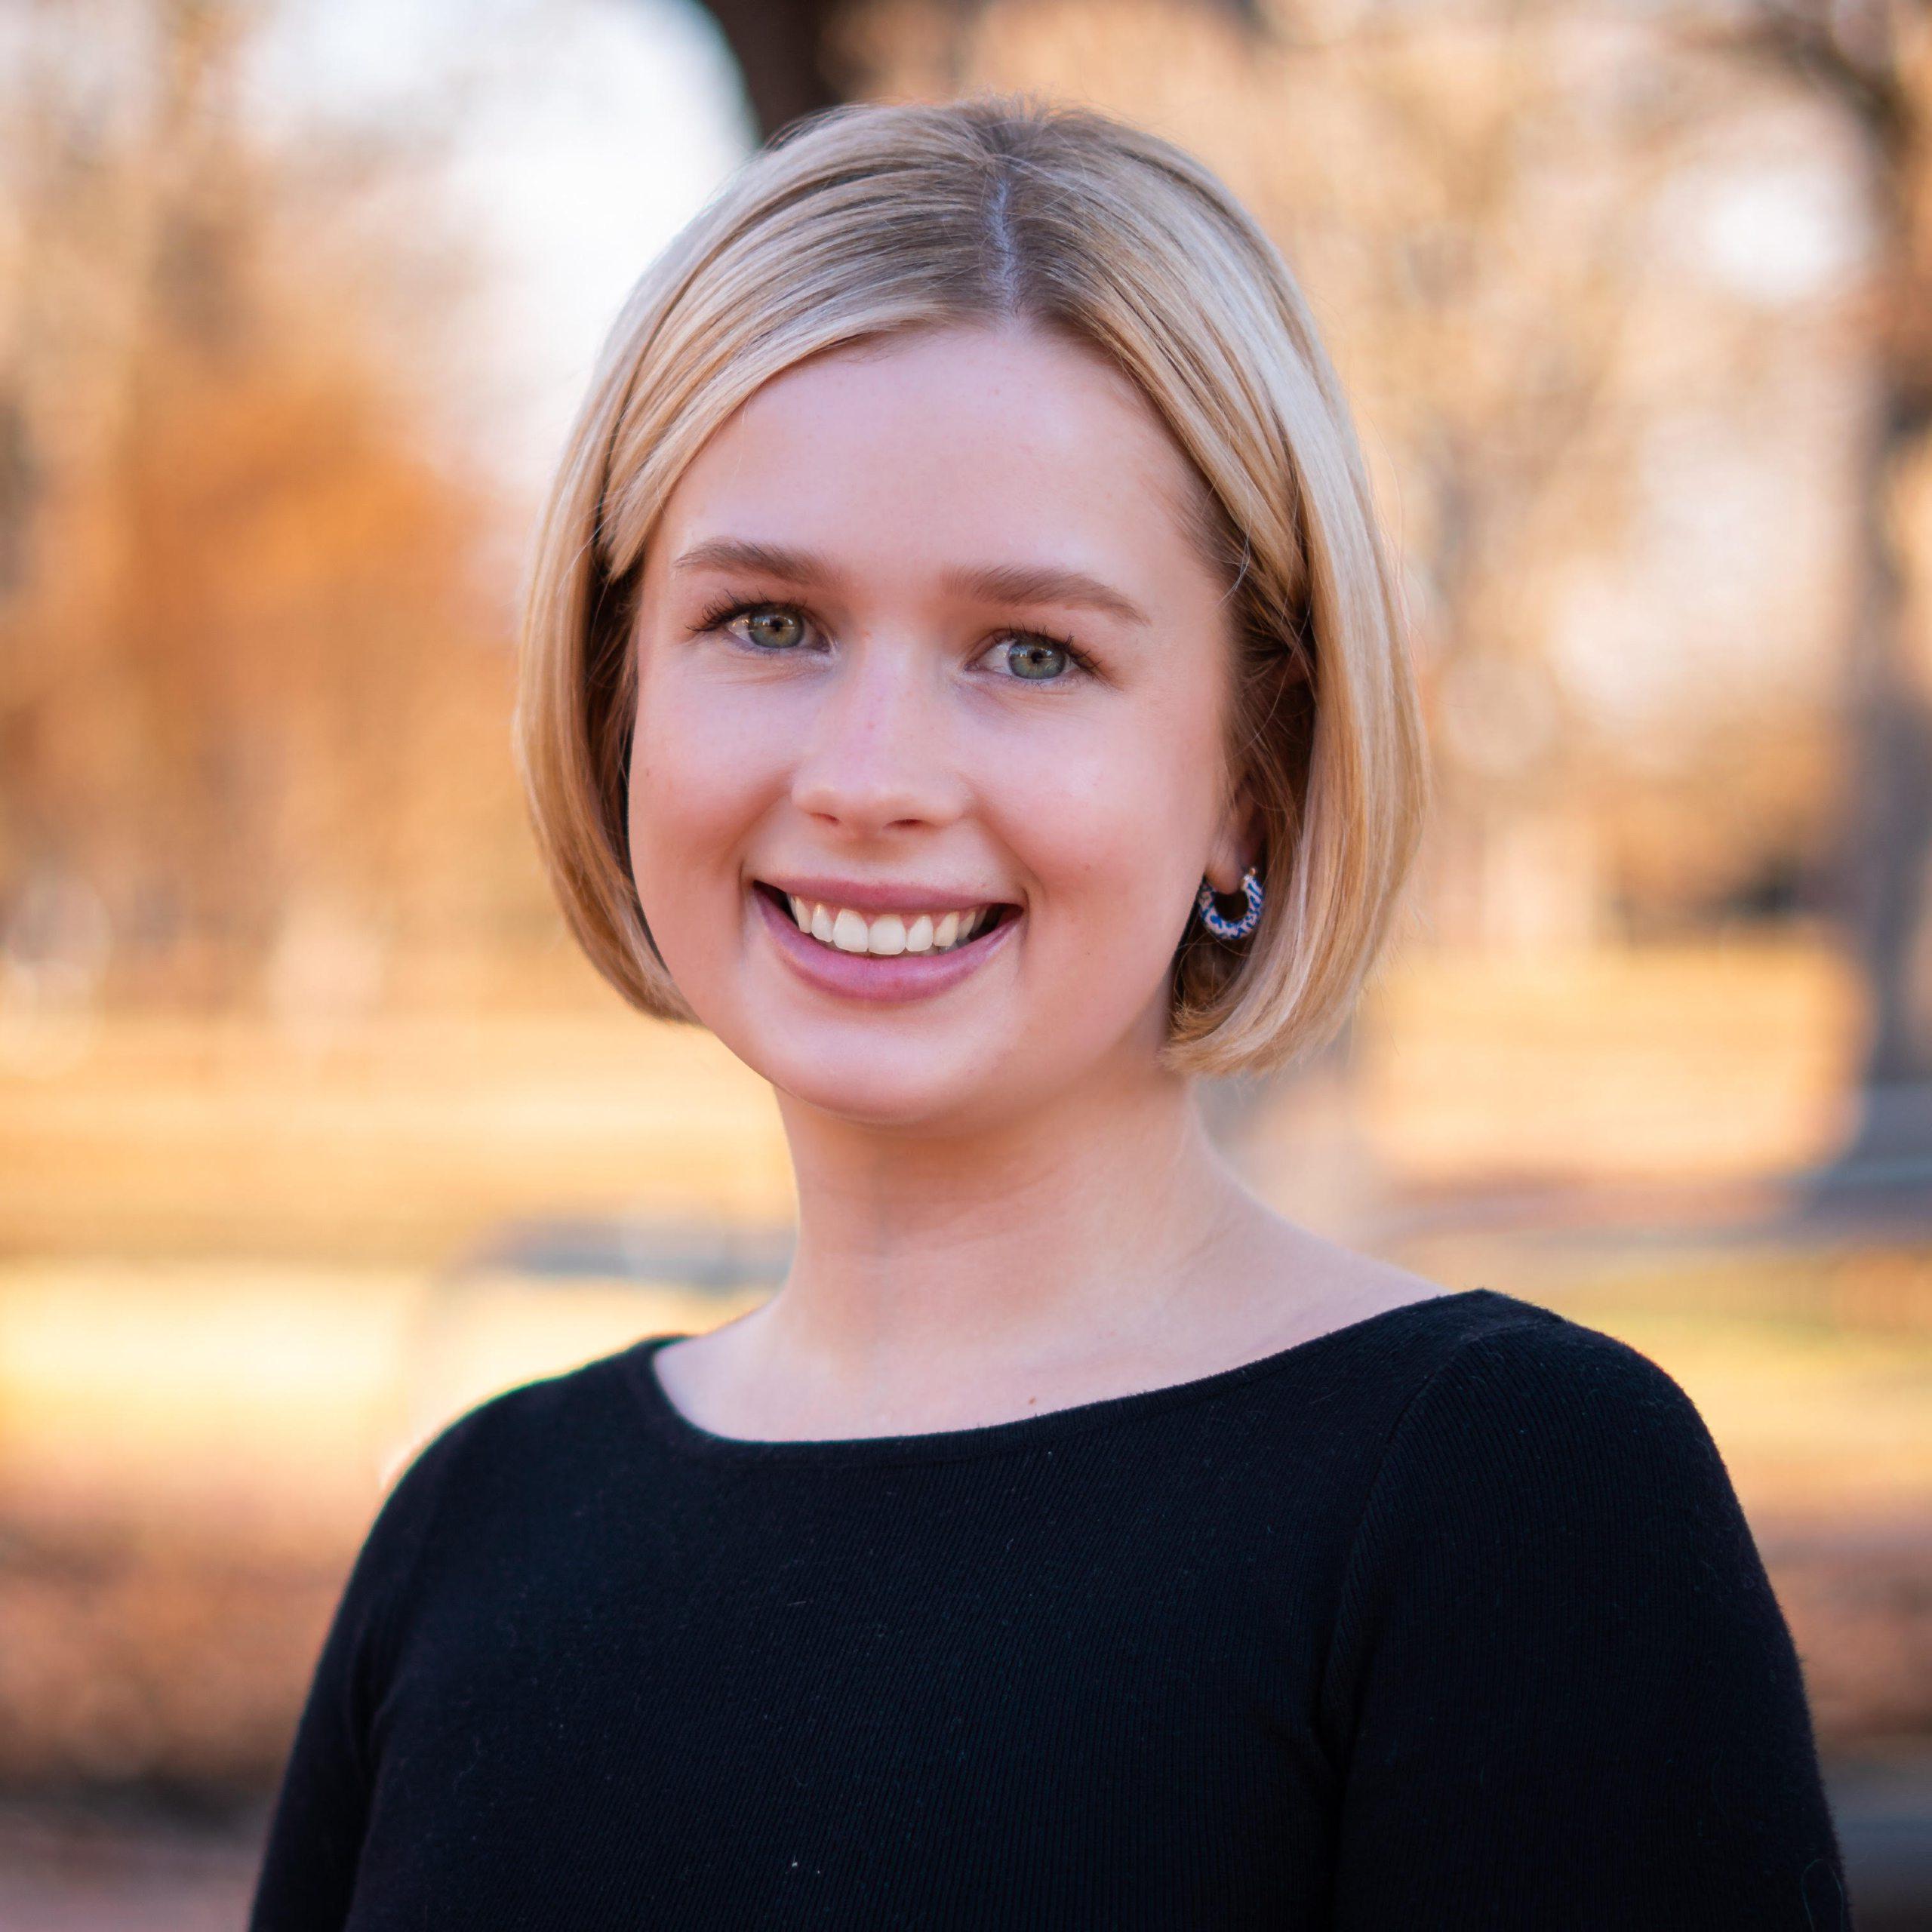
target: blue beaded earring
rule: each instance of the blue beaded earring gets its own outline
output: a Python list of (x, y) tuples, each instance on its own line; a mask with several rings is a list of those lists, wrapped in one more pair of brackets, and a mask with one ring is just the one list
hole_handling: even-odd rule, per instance
[(1246, 900), (1246, 912), (1240, 919), (1231, 921), (1223, 918), (1214, 908), (1213, 888), (1204, 879), (1196, 902), (1203, 921), (1211, 933), (1220, 940), (1231, 941), (1246, 937), (1254, 931), (1259, 921), (1263, 896), (1257, 867), (1251, 866), (1242, 878), (1238, 888)]

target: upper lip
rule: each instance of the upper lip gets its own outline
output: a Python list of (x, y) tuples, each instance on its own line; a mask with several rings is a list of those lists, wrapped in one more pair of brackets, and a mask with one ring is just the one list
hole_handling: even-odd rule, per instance
[(996, 897), (971, 889), (917, 882), (867, 881), (800, 875), (761, 875), (761, 882), (809, 903), (874, 912), (963, 910), (1004, 903)]

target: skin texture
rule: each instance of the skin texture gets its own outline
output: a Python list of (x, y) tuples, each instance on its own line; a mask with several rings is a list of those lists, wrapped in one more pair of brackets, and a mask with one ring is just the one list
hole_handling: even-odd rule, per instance
[[(1433, 1290), (1282, 1221), (1248, 1194), (1207, 1140), (1190, 1083), (1158, 1067), (1170, 963), (1204, 874), (1230, 892), (1254, 854), (1251, 819), (1226, 772), (1231, 663), (1223, 586), (1189, 539), (1190, 467), (1144, 398), (1101, 356), (1056, 336), (1020, 325), (928, 331), (828, 353), (774, 378), (721, 426), (679, 479), (649, 545), (638, 603), (629, 835), (639, 898), (666, 967), (706, 1026), (777, 1089), (798, 1182), (800, 1241), (789, 1279), (765, 1308), (658, 1355), (666, 1391), (697, 1423), (725, 1435), (785, 1438), (961, 1428), (1194, 1377)], [(1022, 916), (975, 973), (932, 997), (883, 1005), (810, 984), (774, 940), (752, 883), (810, 876), (940, 887), (935, 904), (1008, 902)], [(1079, 571), (1138, 610), (1138, 619), (1084, 602), (1017, 601), (953, 580), (991, 565)], [(692, 562), (693, 551), (724, 540), (806, 554), (808, 570)], [(756, 605), (754, 614), (717, 622), (723, 604)]]

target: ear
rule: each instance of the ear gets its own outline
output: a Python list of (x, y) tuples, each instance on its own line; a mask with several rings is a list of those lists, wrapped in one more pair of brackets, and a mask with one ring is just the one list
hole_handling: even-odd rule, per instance
[(1250, 866), (1260, 862), (1260, 814), (1246, 798), (1237, 798), (1226, 811), (1211, 845), (1205, 875), (1216, 892), (1226, 897), (1235, 895), (1241, 891), (1240, 881)]

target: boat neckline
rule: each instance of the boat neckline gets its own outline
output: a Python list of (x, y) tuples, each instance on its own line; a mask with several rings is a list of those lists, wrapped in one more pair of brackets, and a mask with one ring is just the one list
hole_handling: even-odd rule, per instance
[(1370, 1313), (1279, 1350), (1190, 1380), (1065, 1405), (1032, 1415), (939, 1431), (854, 1436), (777, 1438), (749, 1438), (719, 1434), (694, 1421), (674, 1404), (656, 1370), (655, 1357), (663, 1347), (691, 1337), (689, 1331), (647, 1336), (620, 1352), (619, 1358), (656, 1437), (683, 1455), (714, 1460), (804, 1464), (950, 1460), (1026, 1450), (1229, 1392), (1373, 1334), (1404, 1328), (1435, 1310), (1494, 1307), (1528, 1312), (1535, 1307), (1495, 1291), (1479, 1287), (1429, 1296)]

